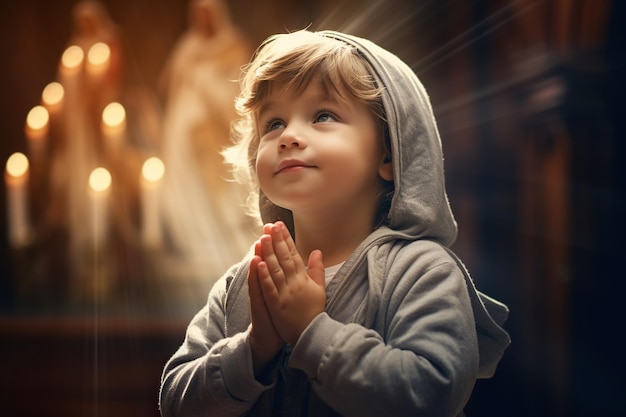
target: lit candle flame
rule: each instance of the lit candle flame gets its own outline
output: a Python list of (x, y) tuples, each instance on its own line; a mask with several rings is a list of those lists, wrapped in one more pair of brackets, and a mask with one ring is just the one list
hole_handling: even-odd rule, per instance
[(161, 229), (159, 207), (159, 183), (164, 174), (165, 168), (163, 163), (158, 157), (149, 157), (143, 164), (141, 172), (142, 176), (141, 187), (142, 215), (141, 217), (142, 225), (142, 241), (148, 247), (158, 247), (161, 243)]
[(6, 165), (6, 173), (12, 177), (17, 178), (22, 176), (26, 174), (29, 168), (29, 162), (27, 157), (23, 153), (19, 152), (14, 152), (8, 159)]
[(142, 175), (144, 179), (150, 182), (154, 183), (159, 181), (163, 177), (165, 169), (163, 162), (159, 158), (155, 157), (149, 157), (144, 163), (142, 167)]
[(111, 52), (110, 48), (106, 43), (102, 42), (98, 42), (90, 47), (87, 55), (87, 59), (90, 65), (99, 66), (107, 63), (110, 57)]
[(76, 45), (72, 45), (67, 48), (64, 52), (61, 59), (62, 65), (66, 68), (71, 69), (76, 68), (82, 64), (84, 57), (84, 53), (81, 47)]
[(9, 157), (6, 164), (5, 180), (7, 195), (7, 206), (9, 233), (9, 240), (14, 247), (21, 247), (28, 243), (30, 233), (28, 197), (28, 176), (29, 162), (27, 157), (22, 153), (16, 152)]
[(43, 106), (37, 105), (30, 110), (27, 116), (27, 120), (26, 121), (27, 125), (30, 129), (37, 130), (43, 129), (47, 126), (49, 119), (49, 114), (47, 109)]
[(64, 94), (64, 88), (60, 83), (56, 82), (50, 82), (44, 89), (42, 95), (42, 100), (46, 105), (51, 106), (55, 106), (59, 104), (63, 100)]
[(92, 171), (89, 177), (89, 185), (92, 190), (96, 192), (102, 192), (107, 190), (110, 186), (112, 181), (111, 176), (108, 170), (102, 167), (98, 167)]
[(126, 113), (124, 107), (120, 103), (116, 102), (112, 102), (105, 107), (102, 114), (102, 120), (105, 125), (111, 127), (115, 127), (120, 126), (124, 122), (126, 117)]

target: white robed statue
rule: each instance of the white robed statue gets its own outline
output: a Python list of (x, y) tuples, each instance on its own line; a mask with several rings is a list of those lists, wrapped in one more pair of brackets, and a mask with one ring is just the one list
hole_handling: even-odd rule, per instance
[(251, 219), (246, 216), (242, 206), (245, 194), (236, 183), (227, 180), (229, 174), (220, 152), (228, 144), (231, 124), (235, 117), (234, 100), (239, 88), (237, 81), (241, 68), (249, 59), (251, 52), (245, 39), (232, 23), (225, 6), (220, 0), (192, 0), (190, 7), (190, 28), (181, 38), (173, 50), (161, 79), (165, 95), (165, 110), (162, 129), (162, 154), (166, 169), (160, 203), (160, 210), (165, 228), (166, 244), (172, 254), (163, 261), (166, 274), (178, 278), (201, 279), (207, 286), (247, 251), (258, 234)]

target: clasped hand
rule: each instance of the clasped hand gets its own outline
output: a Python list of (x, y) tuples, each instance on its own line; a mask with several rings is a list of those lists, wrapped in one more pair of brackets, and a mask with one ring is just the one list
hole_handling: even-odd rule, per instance
[(259, 365), (264, 365), (282, 346), (285, 342), (294, 346), (303, 331), (318, 314), (324, 311), (326, 302), (324, 268), (321, 251), (317, 250), (311, 252), (308, 262), (308, 271), (286, 226), (281, 221), (274, 224), (266, 224), (263, 228), (263, 235), (255, 244), (255, 253), (250, 263), (248, 278), (252, 322), (251, 337), (251, 346), (255, 360), (255, 368)]

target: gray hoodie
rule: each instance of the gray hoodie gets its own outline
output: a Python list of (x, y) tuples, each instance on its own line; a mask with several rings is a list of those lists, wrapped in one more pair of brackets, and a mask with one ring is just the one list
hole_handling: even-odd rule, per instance
[[(457, 229), (446, 195), (441, 144), (427, 93), (411, 69), (394, 55), (367, 40), (336, 32), (325, 31), (318, 34), (354, 45), (374, 70), (379, 85), (384, 86), (383, 98), (391, 139), (395, 190), (390, 210), (388, 226), (379, 227), (352, 253), (327, 287), (327, 308), (304, 331), (294, 347), (286, 345), (274, 361), (265, 379), (255, 380), (249, 343), (250, 310), (246, 277), (249, 257), (231, 268), (212, 288), (207, 304), (190, 322), (184, 342), (166, 365), (162, 380), (160, 403), (162, 416), (359, 416), (460, 416), (477, 378), (491, 377), (510, 340), (508, 335), (500, 326), (508, 315), (507, 307), (477, 291), (466, 269), (449, 247), (455, 241)], [(270, 210), (262, 214), (263, 222), (291, 219), (270, 217), (268, 213), (279, 213), (283, 211)]]

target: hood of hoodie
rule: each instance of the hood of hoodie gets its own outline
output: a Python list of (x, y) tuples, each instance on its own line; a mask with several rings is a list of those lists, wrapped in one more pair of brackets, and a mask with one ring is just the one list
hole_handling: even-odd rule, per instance
[[(429, 97), (425, 89), (411, 68), (395, 55), (366, 39), (332, 31), (322, 31), (321, 35), (339, 40), (355, 47), (363, 58), (370, 64), (379, 85), (384, 87), (382, 98), (389, 128), (394, 176), (394, 194), (389, 213), (389, 227), (395, 236), (410, 240), (427, 239), (439, 243), (454, 258), (465, 277), (475, 319), (480, 354), (479, 377), (485, 378), (492, 376), (504, 352), (510, 343), (509, 335), (501, 326), (508, 317), (508, 307), (478, 291), (465, 266), (449, 247), (455, 241), (457, 234), (457, 225), (451, 210), (445, 187), (444, 162), (441, 142)], [(370, 243), (376, 240), (376, 232), (368, 239)], [(374, 283), (370, 282), (370, 292), (376, 291)], [(381, 236), (387, 232), (380, 230)]]

